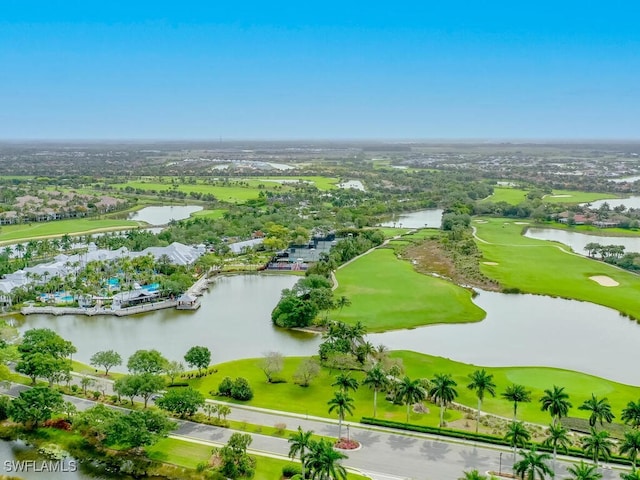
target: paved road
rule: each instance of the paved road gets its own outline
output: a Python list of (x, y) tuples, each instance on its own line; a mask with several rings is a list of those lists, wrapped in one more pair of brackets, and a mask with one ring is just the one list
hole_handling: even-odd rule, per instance
[[(513, 461), (513, 452), (507, 449), (468, 442), (456, 442), (430, 435), (410, 435), (405, 432), (388, 429), (371, 429), (351, 423), (348, 428), (351, 437), (363, 444), (361, 450), (348, 452), (349, 457), (344, 464), (370, 476), (375, 480), (397, 480), (404, 479), (427, 480), (457, 480), (465, 470), (477, 469), (481, 471), (498, 470), (502, 461), (502, 471), (509, 471)], [(299, 426), (306, 430), (311, 430), (320, 435), (337, 436), (337, 424), (331, 420), (237, 406), (231, 404), (232, 412), (229, 418), (250, 423), (272, 426), (284, 422), (289, 430), (295, 430)], [(233, 430), (186, 421), (179, 421), (179, 428), (172, 434), (192, 441), (221, 444), (228, 440)], [(287, 457), (289, 446), (286, 439), (251, 433), (253, 439), (251, 451)], [(71, 401), (81, 410), (92, 407), (96, 402), (65, 395), (65, 401)], [(559, 458), (556, 478), (565, 478), (568, 462), (563, 458)], [(619, 470), (603, 468), (604, 480), (619, 479)], [(5, 392), (14, 396), (28, 387), (14, 384), (8, 389), (1, 387)], [(346, 430), (343, 426), (343, 436)]]

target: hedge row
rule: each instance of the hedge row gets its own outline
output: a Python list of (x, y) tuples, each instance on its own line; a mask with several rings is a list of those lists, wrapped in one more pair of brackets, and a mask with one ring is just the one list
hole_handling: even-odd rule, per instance
[[(361, 417), (361, 423), (371, 425), (418, 432), (422, 433), (433, 434), (472, 441), (482, 442), (496, 445), (511, 446), (503, 437), (498, 437), (494, 435), (451, 429), (446, 429), (422, 425), (416, 425), (368, 417)], [(559, 450), (558, 453), (565, 454), (580, 458), (591, 459), (582, 449), (571, 447), (566, 450)], [(631, 465), (630, 459), (618, 455), (613, 455), (606, 461), (624, 465)], [(540, 443), (532, 442), (536, 447), (538, 451), (553, 452), (553, 449)]]

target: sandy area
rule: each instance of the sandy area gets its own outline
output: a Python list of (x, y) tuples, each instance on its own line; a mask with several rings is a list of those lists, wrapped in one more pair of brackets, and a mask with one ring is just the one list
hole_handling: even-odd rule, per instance
[(550, 195), (551, 198), (567, 198), (572, 197), (572, 195), (564, 194), (560, 194), (562, 195)]
[(484, 223), (488, 223), (488, 221), (484, 220), (474, 220), (475, 223), (484, 224)]
[(495, 266), (499, 265), (498, 263), (494, 262), (483, 262), (483, 264), (491, 266)]
[(517, 225), (529, 225), (529, 222), (513, 222)]
[(614, 287), (619, 285), (619, 283), (611, 278), (607, 276), (592, 276), (588, 278), (598, 283), (599, 285), (607, 287)]

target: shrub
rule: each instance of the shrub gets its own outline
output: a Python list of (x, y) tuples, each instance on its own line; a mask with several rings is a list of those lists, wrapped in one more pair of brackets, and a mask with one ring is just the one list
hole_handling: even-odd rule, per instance
[(8, 414), (10, 406), (10, 400), (8, 396), (1, 396), (0, 399), (0, 421), (8, 418)]
[(295, 475), (301, 475), (301, 467), (295, 464), (287, 464), (282, 467), (282, 476), (286, 478), (290, 478), (294, 476)]
[(286, 427), (286, 424), (284, 423), (276, 423), (274, 426), (276, 430), (275, 433), (277, 435), (283, 435), (285, 431)]
[(94, 400), (98, 400), (100, 398), (101, 394), (101, 392), (97, 391), (93, 391), (92, 394)]
[(189, 385), (189, 383), (185, 382), (175, 382), (168, 385), (167, 384), (167, 388), (180, 387), (188, 387)]
[(78, 385), (74, 384), (72, 385), (71, 386), (71, 390), (73, 393), (77, 393), (80, 389), (80, 387)]
[(45, 421), (44, 426), (46, 427), (53, 428), (61, 430), (70, 431), (71, 429), (71, 423), (65, 419), (59, 418), (57, 419), (52, 419)]
[(253, 399), (253, 392), (247, 380), (242, 377), (237, 377), (233, 383), (231, 391), (231, 397), (237, 400), (243, 401), (247, 401)]
[(223, 396), (232, 396), (232, 392), (234, 385), (233, 380), (229, 377), (225, 377), (219, 385), (217, 394)]
[(114, 404), (118, 403), (119, 399), (118, 395), (111, 395), (110, 398), (110, 402)]

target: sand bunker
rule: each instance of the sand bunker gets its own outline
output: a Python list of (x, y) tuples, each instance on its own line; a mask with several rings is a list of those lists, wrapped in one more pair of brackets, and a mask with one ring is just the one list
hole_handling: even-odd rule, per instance
[(488, 221), (484, 220), (474, 220), (475, 223), (484, 224), (484, 223), (488, 223)]
[(517, 225), (529, 225), (529, 222), (513, 222)]
[(495, 262), (491, 262), (487, 261), (488, 262), (483, 262), (483, 264), (491, 266), (495, 266), (499, 265), (499, 264)]
[(607, 276), (592, 276), (588, 278), (598, 283), (599, 285), (607, 287), (614, 287), (619, 285), (619, 283), (611, 278)]
[(566, 194), (561, 194), (559, 195), (550, 195), (551, 198), (567, 198), (572, 197), (572, 195)]

